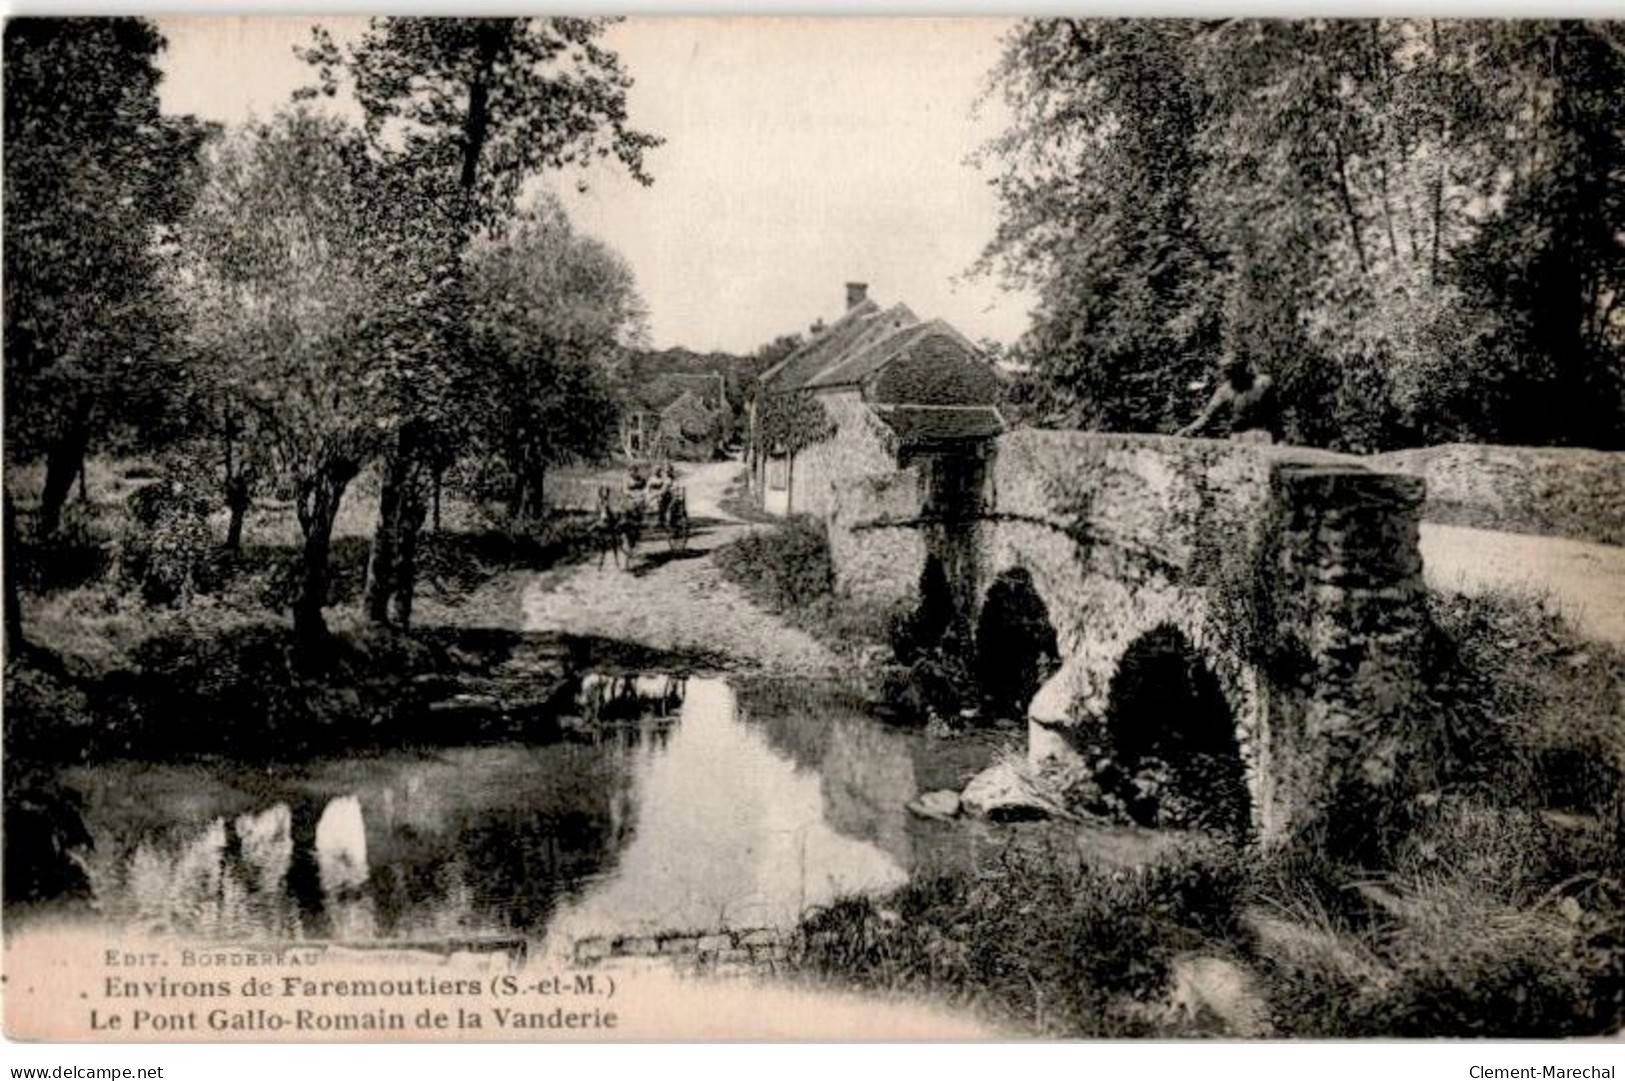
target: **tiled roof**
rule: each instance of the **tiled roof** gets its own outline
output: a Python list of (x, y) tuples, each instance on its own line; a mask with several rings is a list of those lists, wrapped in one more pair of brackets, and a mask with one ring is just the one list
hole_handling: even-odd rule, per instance
[(1003, 420), (993, 406), (895, 406), (876, 405), (875, 414), (895, 432), (904, 445), (913, 445), (990, 437), (1004, 431)]
[(982, 406), (994, 404), (1001, 395), (1001, 379), (978, 349), (948, 324), (939, 320), (923, 325), (891, 348), (877, 351), (878, 355), (854, 358), (847, 366), (863, 373), (865, 397), (876, 404), (951, 406)]
[(857, 384), (907, 348), (912, 343), (931, 330), (933, 324), (922, 324), (911, 318), (906, 321), (888, 321), (880, 326), (877, 333), (869, 334), (857, 341), (834, 362), (807, 380), (805, 385), (811, 387), (826, 387)]
[(869, 320), (880, 312), (879, 304), (867, 299), (848, 310), (820, 334), (791, 354), (778, 365), (764, 373), (760, 380), (763, 389), (770, 392), (780, 392), (798, 389), (809, 379), (845, 353), (870, 327)]
[(949, 324), (939, 319), (923, 323), (902, 303), (883, 311), (872, 300), (864, 299), (823, 332), (761, 377), (762, 390), (769, 394), (801, 389), (821, 390), (838, 387), (861, 387), (864, 398), (875, 405), (954, 407), (988, 407), (1000, 397), (1000, 379), (978, 349)]

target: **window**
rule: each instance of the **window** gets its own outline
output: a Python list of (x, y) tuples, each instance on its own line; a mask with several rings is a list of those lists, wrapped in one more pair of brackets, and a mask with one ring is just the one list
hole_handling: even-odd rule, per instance
[(788, 477), (789, 457), (771, 457), (767, 464), (767, 485), (770, 491), (785, 491), (788, 486)]

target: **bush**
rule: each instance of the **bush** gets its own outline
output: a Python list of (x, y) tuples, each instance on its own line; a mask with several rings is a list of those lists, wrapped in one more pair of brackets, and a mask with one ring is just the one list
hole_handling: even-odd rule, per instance
[(73, 900), (89, 900), (89, 882), (78, 853), (93, 843), (83, 818), (80, 796), (44, 771), (13, 768), (7, 769), (4, 786), (4, 813), (7, 825), (4, 835), (4, 893), (6, 903)]
[(126, 500), (127, 523), (116, 548), (119, 577), (138, 591), (149, 604), (167, 604), (219, 586), (218, 547), (208, 520), (210, 505), (206, 495), (192, 481), (173, 476), (138, 488)]
[(1338, 863), (1302, 844), (1270, 855), (1252, 872), (1251, 903), (1285, 921), (1250, 943), (1282, 1034), (1320, 1038), (1427, 1036), (1542, 1037), (1603, 1034), (1617, 1029), (1624, 1017), (1620, 983), (1622, 910), (1615, 880), (1575, 869), (1595, 865), (1589, 839), (1561, 837), (1537, 812), (1488, 805), (1454, 797), (1429, 807), (1385, 874)]
[(1276, 940), (1261, 944), (1262, 970), (1281, 1034), (1317, 1038), (1390, 1037), (1469, 1037), (1522, 1038), (1604, 1034), (1618, 1028), (1617, 977), (1609, 974), (1618, 957), (1588, 945), (1586, 933), (1553, 910), (1506, 905), (1473, 885), (1444, 879), (1403, 893), (1408, 912), (1403, 919), (1372, 919), (1352, 929), (1322, 922), (1298, 928), (1290, 946)]
[(1427, 682), (1434, 710), (1448, 740), (1447, 784), (1484, 802), (1587, 812), (1616, 805), (1625, 791), (1625, 722), (1619, 707), (1625, 696), (1625, 651), (1577, 638), (1560, 620), (1524, 598), (1433, 595), (1429, 601), (1434, 630)]
[(719, 550), (715, 558), (723, 573), (741, 586), (752, 599), (776, 611), (786, 612), (822, 601), (833, 594), (834, 574), (827, 533), (823, 525), (811, 516), (799, 515), (788, 518), (780, 528), (752, 532)]
[(69, 590), (105, 579), (113, 563), (114, 539), (105, 521), (99, 519), (95, 510), (78, 499), (65, 504), (57, 533), (47, 540), (36, 540), (31, 531), (20, 530), (19, 551), (6, 559), (8, 573), (16, 573), (22, 590), (40, 594)]
[(1056, 843), (1006, 848), (989, 866), (917, 879), (882, 901), (854, 897), (810, 913), (803, 923), (798, 963), (809, 975), (835, 975), (869, 989), (923, 991), (1046, 1035), (1085, 1037), (1155, 1035), (1164, 1028), (1154, 1007), (1164, 997), (1170, 964), (1176, 956), (1232, 929), (1243, 877), (1236, 861), (1182, 852), (1140, 869), (1112, 870), (1084, 864), (1072, 846)]

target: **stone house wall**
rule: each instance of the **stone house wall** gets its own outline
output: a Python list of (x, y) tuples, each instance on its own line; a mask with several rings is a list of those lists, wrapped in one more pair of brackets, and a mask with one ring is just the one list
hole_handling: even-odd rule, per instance
[(874, 414), (856, 389), (820, 392), (817, 397), (836, 427), (830, 438), (804, 448), (794, 456), (789, 464), (789, 513), (810, 514), (826, 521), (835, 504), (835, 488), (852, 478), (896, 472), (898, 465), (890, 431)]
[(883, 606), (912, 604), (917, 600), (918, 586), (928, 552), (928, 533), (912, 524), (918, 521), (926, 496), (926, 477), (918, 466), (887, 473), (873, 473), (851, 478), (835, 484), (832, 510), (827, 518), (837, 592), (845, 598), (860, 598)]

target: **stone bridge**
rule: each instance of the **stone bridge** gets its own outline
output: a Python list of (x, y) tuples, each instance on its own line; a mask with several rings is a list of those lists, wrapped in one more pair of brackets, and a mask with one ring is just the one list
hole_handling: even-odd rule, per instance
[[(981, 651), (999, 648), (1000, 627), (988, 611), (990, 596), (1035, 593), (1054, 632), (1056, 656), (1039, 667), (1027, 711), (1031, 759), (1066, 758), (1161, 726), (1176, 745), (1202, 718), (1154, 715), (1196, 709), (1204, 693), (1223, 709), (1224, 740), (1190, 743), (1208, 749), (1225, 744), (1240, 759), (1252, 827), (1264, 843), (1279, 841), (1319, 824), (1346, 824), (1401, 797), (1430, 743), (1416, 701), (1427, 629), (1417, 536), (1425, 486), (1419, 478), (1374, 468), (1370, 460), (1305, 449), (1159, 436), (1021, 430), (992, 441), (980, 459), (924, 459), (897, 474), (854, 478), (839, 487), (829, 523), (838, 584), (843, 591), (901, 604), (914, 603), (928, 561), (937, 561)], [(1141, 670), (1153, 713), (1125, 720), (1131, 668), (1144, 659), (1175, 660)], [(1161, 685), (1183, 679), (1197, 684), (1184, 698)]]

